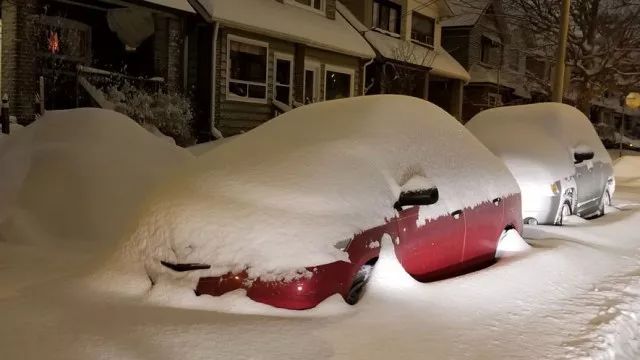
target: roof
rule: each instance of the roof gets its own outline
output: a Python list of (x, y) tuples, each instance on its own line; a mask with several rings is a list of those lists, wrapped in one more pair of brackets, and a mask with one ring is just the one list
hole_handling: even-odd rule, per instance
[(507, 87), (513, 89), (516, 95), (525, 98), (530, 98), (531, 94), (524, 84), (525, 84), (524, 74), (508, 69), (505, 66), (500, 73), (500, 78), (498, 78), (498, 70), (495, 68), (490, 68), (477, 63), (471, 66), (469, 71), (471, 78), (470, 83), (483, 83), (500, 84), (500, 86)]
[[(360, 32), (379, 54), (383, 58), (395, 60), (401, 60), (403, 62), (432, 69), (430, 73), (440, 76), (457, 79), (465, 81), (469, 81), (470, 77), (469, 73), (449, 54), (444, 49), (440, 48), (435, 50), (412, 42), (406, 41), (398, 37), (394, 37), (374, 30), (368, 29), (341, 3), (337, 2), (337, 10), (341, 14)], [(399, 50), (401, 53), (399, 59)]]
[(187, 0), (142, 0), (145, 2), (150, 3), (164, 7), (191, 13), (195, 13), (195, 11), (188, 2)]
[(295, 42), (303, 43), (309, 46), (367, 59), (374, 58), (376, 54), (362, 36), (337, 12), (335, 21), (314, 12), (300, 7), (275, 1), (255, 0), (190, 0), (200, 5), (195, 7), (207, 12), (203, 16), (213, 21), (218, 21), (223, 25)]
[(489, 4), (492, 0), (449, 0), (448, 3), (455, 16), (447, 19), (443, 19), (442, 24), (443, 27), (465, 26), (474, 26)]

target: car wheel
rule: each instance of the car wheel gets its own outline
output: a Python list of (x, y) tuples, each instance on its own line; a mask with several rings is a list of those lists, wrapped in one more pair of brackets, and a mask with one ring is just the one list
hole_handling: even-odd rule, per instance
[(345, 299), (346, 302), (351, 305), (356, 305), (362, 297), (364, 293), (372, 271), (374, 266), (370, 264), (364, 264), (358, 271), (354, 277), (351, 287)]
[(602, 196), (601, 202), (600, 205), (599, 214), (600, 216), (604, 216), (606, 207), (611, 205), (611, 197), (608, 190), (605, 190)]
[(570, 203), (567, 201), (565, 201), (562, 206), (560, 213), (559, 221), (558, 221), (557, 225), (563, 225), (564, 221), (564, 219), (568, 216), (572, 215), (572, 211)]

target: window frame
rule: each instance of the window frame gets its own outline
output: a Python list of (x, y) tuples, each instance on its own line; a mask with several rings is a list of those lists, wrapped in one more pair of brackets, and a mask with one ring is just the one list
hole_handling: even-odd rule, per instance
[(303, 78), (303, 104), (305, 101), (307, 96), (306, 91), (306, 71), (312, 71), (314, 75), (313, 76), (314, 83), (313, 86), (313, 94), (311, 103), (315, 103), (320, 101), (320, 92), (319, 90), (321, 81), (319, 77), (322, 72), (320, 63), (315, 61), (305, 60), (305, 75)]
[(355, 89), (354, 87), (355, 83), (355, 75), (356, 71), (350, 68), (326, 64), (323, 71), (323, 81), (324, 86), (323, 97), (323, 101), (327, 101), (327, 80), (326, 82), (328, 72), (332, 72), (350, 75), (350, 81), (349, 98), (354, 97)]
[[(420, 13), (416, 11), (413, 11), (412, 14), (410, 34), (410, 39), (415, 42), (419, 44), (430, 48), (434, 48), (435, 46), (436, 30), (436, 19), (426, 15)], [(431, 36), (432, 43), (424, 42), (421, 41), (413, 38), (413, 34), (414, 18), (417, 14), (417, 16), (423, 18), (426, 20), (431, 21), (431, 22), (433, 26), (433, 33)]]
[(298, 2), (294, 0), (285, 0), (284, 2), (287, 4), (299, 7), (306, 10), (314, 12), (319, 14), (326, 15), (326, 6), (327, 0), (317, 0), (320, 1), (321, 8), (317, 9), (311, 5), (306, 5)]
[[(386, 33), (400, 36), (402, 29), (402, 17), (403, 12), (402, 9), (402, 5), (393, 2), (388, 0), (373, 0), (371, 12), (372, 12), (372, 27), (377, 30)], [(381, 28), (379, 25), (380, 17), (380, 6), (385, 6), (391, 9), (395, 9), (397, 13), (395, 21), (396, 21), (396, 31), (392, 31), (388, 29)], [(391, 25), (391, 13), (389, 13), (389, 25)], [(376, 9), (378, 10), (376, 14)]]
[[(268, 90), (269, 90), (268, 84), (269, 70), (269, 43), (235, 35), (231, 34), (227, 35), (226, 62), (227, 60), (226, 68), (227, 72), (226, 77), (226, 100), (250, 103), (267, 104), (269, 96)], [(236, 79), (231, 79), (231, 52), (230, 45), (232, 41), (254, 46), (266, 48), (265, 59), (265, 83), (261, 83)], [(248, 90), (247, 93), (247, 97), (239, 96), (230, 92), (229, 84), (233, 82), (250, 85), (263, 86), (265, 87), (265, 98), (258, 98), (248, 97)]]
[[(489, 92), (487, 95), (487, 106), (491, 108), (495, 107), (499, 107), (502, 106), (502, 98), (501, 94), (497, 93)], [(492, 98), (494, 101), (493, 105), (492, 103)]]
[[(494, 67), (497, 65), (492, 63), (495, 60), (497, 60), (498, 64), (502, 63), (501, 57), (504, 57), (504, 46), (502, 43), (495, 41), (488, 36), (485, 35), (481, 35), (480, 46), (480, 63), (490, 67)], [(489, 44), (488, 53), (487, 51), (488, 58), (486, 62), (484, 58), (485, 50), (485, 44)], [(494, 55), (493, 52), (497, 50), (497, 53)], [(493, 56), (498, 56), (494, 60)]]
[[(272, 99), (276, 101), (277, 90), (276, 92), (277, 86), (289, 86), (289, 98), (286, 104), (287, 105), (291, 106), (293, 102), (294, 78), (294, 56), (291, 54), (279, 52), (274, 52), (273, 61), (272, 73), (273, 79), (273, 92)], [(277, 83), (277, 60), (282, 60), (289, 61), (290, 65), (289, 72), (289, 79), (290, 81), (288, 85), (281, 84)]]

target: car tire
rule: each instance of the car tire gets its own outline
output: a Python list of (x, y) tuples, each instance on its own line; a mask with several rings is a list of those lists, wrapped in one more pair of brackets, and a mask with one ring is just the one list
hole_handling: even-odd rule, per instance
[(374, 266), (373, 264), (364, 264), (358, 271), (355, 275), (348, 293), (344, 300), (349, 304), (353, 305), (357, 304), (363, 296), (372, 271)]
[(602, 196), (600, 206), (599, 212), (598, 216), (604, 216), (605, 214), (606, 206), (610, 206), (611, 204), (611, 197), (608, 190), (605, 190)]
[(572, 211), (571, 204), (567, 201), (565, 201), (562, 206), (560, 210), (560, 215), (558, 223), (556, 225), (562, 226), (564, 222), (564, 217), (572, 215)]

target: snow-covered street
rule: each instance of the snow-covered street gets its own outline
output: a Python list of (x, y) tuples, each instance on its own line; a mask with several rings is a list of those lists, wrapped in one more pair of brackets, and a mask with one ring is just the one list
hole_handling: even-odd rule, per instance
[[(63, 244), (18, 244), (7, 241), (0, 242), (0, 358), (5, 359), (331, 359), (534, 359), (551, 358), (637, 359), (640, 353), (640, 265), (640, 188), (629, 178), (619, 184), (613, 207), (605, 217), (589, 221), (572, 218), (565, 227), (527, 227), (524, 235), (532, 246), (529, 250), (509, 254), (490, 268), (436, 283), (418, 283), (404, 273), (390, 251), (393, 247), (383, 244), (383, 254), (364, 298), (357, 306), (348, 306), (338, 297), (330, 298), (314, 310), (302, 312), (276, 311), (260, 306), (249, 309), (235, 305), (232, 296), (226, 311), (191, 310), (165, 306), (177, 302), (194, 306), (194, 299), (120, 298), (92, 291), (82, 280), (103, 251), (94, 244), (74, 242)], [(207, 307), (207, 298), (198, 298), (199, 305)], [(245, 314), (253, 311), (269, 315)]]

